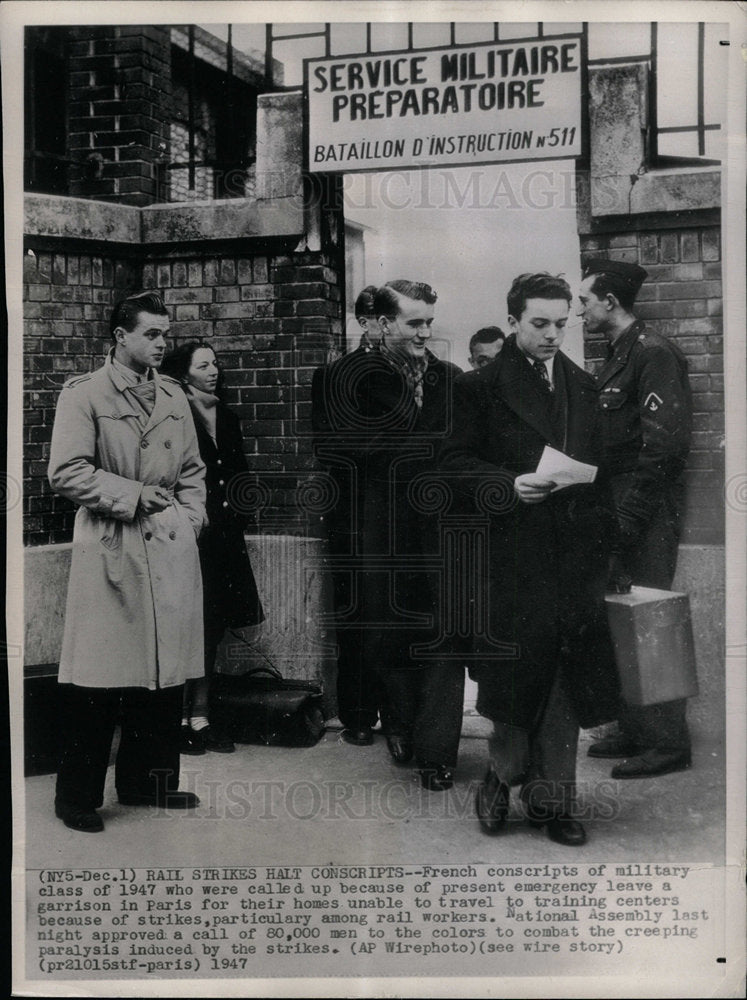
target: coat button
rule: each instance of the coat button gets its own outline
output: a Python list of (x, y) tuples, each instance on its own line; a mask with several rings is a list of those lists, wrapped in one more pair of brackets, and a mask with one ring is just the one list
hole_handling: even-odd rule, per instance
[(151, 540), (152, 536), (152, 532), (149, 531), (145, 532), (144, 537), (146, 541)]
[(223, 508), (227, 508), (228, 507), (228, 503), (227, 501), (223, 501), (222, 506)]
[(141, 442), (141, 447), (146, 449), (149, 445), (149, 443), (147, 439), (142, 439)]
[(224, 486), (225, 485), (225, 481), (221, 479), (220, 481), (219, 479), (219, 484), (220, 486)]
[(170, 540), (174, 540), (176, 537), (176, 532), (172, 530), (172, 531), (169, 532), (169, 538)]
[(166, 449), (170, 449), (171, 447), (171, 442), (170, 440), (166, 440), (165, 442), (164, 440), (164, 446)]

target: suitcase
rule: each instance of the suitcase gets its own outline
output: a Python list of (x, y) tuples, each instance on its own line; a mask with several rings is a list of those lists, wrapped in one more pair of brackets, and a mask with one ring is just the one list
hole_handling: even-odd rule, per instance
[(695, 696), (698, 691), (689, 598), (687, 594), (634, 586), (629, 594), (607, 594), (605, 598), (623, 699), (630, 705), (645, 706)]
[(326, 729), (322, 708), (322, 689), (312, 682), (286, 680), (273, 667), (258, 667), (243, 674), (237, 675), (214, 674), (211, 679), (211, 720), (235, 742), (302, 747), (312, 746), (320, 740)]

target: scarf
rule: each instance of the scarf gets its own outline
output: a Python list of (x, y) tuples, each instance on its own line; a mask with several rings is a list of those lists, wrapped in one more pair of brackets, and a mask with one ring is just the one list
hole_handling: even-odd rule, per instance
[(428, 366), (428, 355), (426, 354), (421, 358), (415, 358), (392, 350), (382, 341), (379, 347), (379, 351), (383, 358), (405, 378), (407, 384), (413, 394), (414, 400), (418, 409), (422, 409), (423, 403), (423, 383), (426, 370)]
[(141, 425), (145, 425), (155, 407), (156, 387), (152, 368), (144, 374), (140, 375), (116, 359), (112, 352), (111, 363), (127, 384), (125, 391), (126, 395), (137, 405), (141, 412), (139, 419)]
[(194, 415), (198, 418), (209, 434), (213, 442), (217, 445), (216, 433), (217, 411), (216, 407), (219, 401), (217, 396), (198, 389), (194, 385), (189, 385), (187, 395)]

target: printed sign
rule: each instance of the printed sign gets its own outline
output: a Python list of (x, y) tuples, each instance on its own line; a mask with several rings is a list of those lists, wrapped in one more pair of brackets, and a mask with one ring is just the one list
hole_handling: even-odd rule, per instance
[(567, 158), (581, 155), (581, 37), (565, 36), (518, 43), (486, 44), (372, 54), (342, 58), (307, 59), (305, 88), (308, 104), (308, 165), (310, 172), (342, 172)]

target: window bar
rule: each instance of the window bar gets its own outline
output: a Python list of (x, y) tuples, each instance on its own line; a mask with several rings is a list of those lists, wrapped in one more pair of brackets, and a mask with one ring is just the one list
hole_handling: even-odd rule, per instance
[(705, 24), (701, 21), (698, 25), (698, 65), (697, 88), (698, 138), (698, 152), (701, 157), (705, 155), (704, 87), (704, 59), (705, 37)]
[(407, 27), (407, 45), (408, 51), (412, 51), (414, 47), (413, 28), (413, 22), (408, 22)]
[(326, 22), (324, 27), (325, 49), (325, 55), (328, 59), (332, 54), (331, 47), (331, 24)]
[(450, 44), (455, 46), (456, 42), (456, 26), (455, 22), (450, 22)]
[(366, 22), (366, 54), (371, 54), (372, 48), (372, 39), (371, 22)]
[(495, 43), (500, 41), (500, 29), (499, 22), (494, 22), (494, 39)]
[(269, 22), (266, 26), (265, 39), (265, 83), (271, 86), (273, 85), (273, 25)]
[(655, 21), (650, 24), (651, 30), (650, 47), (651, 59), (650, 72), (649, 115), (650, 155), (651, 160), (655, 163), (659, 156), (658, 125), (658, 98), (657, 75), (658, 53), (658, 25)]
[(226, 66), (227, 79), (226, 83), (227, 115), (230, 138), (227, 149), (222, 150), (224, 162), (216, 164), (213, 181), (214, 197), (225, 196), (224, 191), (226, 186), (225, 179), (221, 185), (220, 174), (224, 172), (234, 172), (239, 166), (236, 119), (236, 113), (234, 95), (234, 54), (232, 40), (232, 24), (228, 23), (227, 30)]
[(190, 24), (188, 28), (189, 63), (188, 98), (188, 189), (192, 191), (195, 189), (196, 181), (195, 161), (196, 157), (195, 136), (195, 99), (196, 75), (194, 46), (195, 40), (194, 25)]
[(537, 22), (537, 37), (540, 38), (544, 37), (544, 22)]

